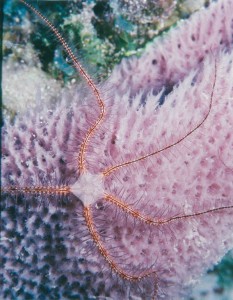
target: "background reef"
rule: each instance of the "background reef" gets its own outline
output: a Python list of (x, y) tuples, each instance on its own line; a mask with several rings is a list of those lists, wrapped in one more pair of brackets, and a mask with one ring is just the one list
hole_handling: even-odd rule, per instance
[[(93, 1), (36, 1), (41, 12), (50, 19), (64, 35), (71, 45), (78, 50), (78, 55), (84, 58), (87, 65), (91, 65), (92, 69), (96, 72), (100, 79), (109, 75), (113, 67), (120, 62), (123, 57), (128, 57), (132, 55), (140, 55), (146, 44), (158, 35), (167, 30), (179, 20), (188, 18), (194, 12), (204, 6), (208, 6), (210, 1), (203, 0), (195, 1), (187, 0), (169, 1), (134, 1), (130, 0), (112, 1), (105, 0)], [(50, 74), (54, 78), (67, 80), (77, 75), (73, 69), (67, 65), (62, 54), (61, 48), (58, 42), (52, 38), (51, 34), (44, 26), (38, 18), (30, 12), (21, 4), (14, 0), (5, 0), (4, 12), (5, 16), (4, 21), (4, 37), (3, 52), (5, 57), (14, 56), (15, 60), (24, 59), (22, 51), (18, 48), (24, 50), (29, 43), (36, 52), (41, 64), (42, 69)]]

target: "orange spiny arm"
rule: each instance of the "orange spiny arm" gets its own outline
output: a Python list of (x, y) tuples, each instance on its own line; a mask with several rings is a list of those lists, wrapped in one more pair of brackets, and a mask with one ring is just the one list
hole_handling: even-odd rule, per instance
[(53, 195), (66, 195), (70, 193), (70, 187), (68, 186), (42, 186), (26, 187), (8, 186), (10, 187), (3, 188), (2, 191), (4, 193), (16, 193), (34, 194)]
[(155, 279), (155, 283), (154, 298), (152, 299), (156, 299), (157, 291), (158, 291), (157, 282), (157, 275), (155, 271), (148, 271), (144, 272), (139, 275), (132, 275), (127, 273), (121, 268), (116, 264), (108, 252), (105, 248), (102, 243), (99, 235), (94, 227), (94, 224), (92, 219), (91, 208), (89, 205), (88, 207), (84, 207), (84, 217), (86, 221), (87, 226), (90, 233), (100, 253), (104, 258), (114, 272), (116, 273), (122, 278), (126, 280), (133, 281), (139, 281), (146, 277), (148, 277), (152, 275), (154, 275)]
[(85, 166), (85, 155), (88, 144), (91, 137), (94, 133), (97, 128), (98, 127), (99, 127), (105, 115), (105, 107), (103, 101), (100, 99), (102, 102), (100, 106), (100, 114), (97, 120), (96, 121), (87, 132), (85, 137), (82, 143), (81, 144), (78, 159), (78, 164), (80, 172), (84, 172), (86, 167)]
[(215, 70), (213, 83), (212, 88), (208, 110), (205, 116), (201, 122), (197, 124), (194, 128), (182, 137), (175, 142), (165, 147), (150, 153), (129, 161), (124, 162), (106, 169), (102, 172), (103, 176), (107, 176), (111, 174), (113, 172), (121, 168), (146, 159), (160, 153), (173, 147), (178, 145), (198, 129), (202, 126), (208, 117), (211, 111), (213, 103), (213, 96), (216, 83), (217, 71), (217, 66), (215, 61)]
[(87, 132), (81, 145), (78, 160), (78, 165), (80, 172), (84, 172), (85, 168), (85, 155), (88, 143), (91, 137), (94, 133), (96, 129), (100, 124), (104, 117), (105, 113), (105, 106), (99, 90), (78, 60), (69, 46), (63, 37), (60, 33), (50, 21), (44, 16), (35, 8), (24, 0), (19, 0), (36, 14), (51, 30), (57, 38), (72, 61), (74, 66), (85, 80), (90, 87), (97, 101), (100, 111), (99, 116), (95, 122), (92, 125)]
[(224, 206), (211, 209), (204, 211), (200, 211), (195, 213), (184, 215), (176, 216), (166, 219), (155, 219), (144, 215), (139, 212), (138, 210), (134, 209), (127, 204), (126, 205), (123, 201), (116, 197), (108, 194), (105, 194), (104, 199), (116, 205), (122, 210), (129, 214), (133, 217), (147, 224), (152, 225), (156, 225), (156, 226), (160, 225), (164, 225), (171, 222), (183, 219), (186, 219), (203, 215), (209, 213), (220, 212), (220, 211), (233, 208), (233, 205), (228, 206)]

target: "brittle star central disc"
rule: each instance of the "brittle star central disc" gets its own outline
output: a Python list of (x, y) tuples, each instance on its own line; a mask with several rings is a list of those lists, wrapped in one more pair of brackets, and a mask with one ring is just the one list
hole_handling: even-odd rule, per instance
[(85, 171), (85, 172), (81, 174), (78, 180), (71, 186), (70, 191), (82, 201), (85, 207), (89, 206), (89, 205), (95, 203), (96, 199), (103, 198), (104, 194), (103, 177), (101, 174), (93, 174), (87, 171)]

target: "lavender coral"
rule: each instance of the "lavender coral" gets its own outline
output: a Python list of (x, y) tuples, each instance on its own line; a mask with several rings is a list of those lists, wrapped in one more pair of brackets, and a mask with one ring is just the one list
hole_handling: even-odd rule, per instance
[[(2, 156), (2, 180), (5, 193), (1, 203), (4, 233), (1, 238), (4, 272), (2, 282), (1, 297), (8, 298), (89, 299), (99, 296), (115, 299), (150, 299), (154, 298), (179, 299), (186, 296), (190, 288), (205, 270), (218, 261), (228, 250), (233, 248), (232, 219), (233, 175), (232, 153), (233, 141), (232, 131), (233, 119), (233, 73), (231, 44), (232, 28), (228, 26), (232, 20), (227, 12), (231, 7), (231, 2), (225, 0), (196, 15), (183, 27), (176, 29), (167, 36), (167, 45), (164, 37), (165, 50), (180, 43), (182, 47), (178, 47), (182, 54), (177, 57), (176, 52), (168, 58), (166, 50), (160, 57), (152, 45), (143, 57), (126, 64), (131, 67), (125, 72), (125, 62), (115, 70), (112, 77), (102, 89), (101, 96), (104, 106), (100, 112), (94, 96), (75, 90), (65, 93), (59, 104), (49, 110), (45, 107), (18, 116), (13, 125), (6, 119), (2, 134), (3, 141)], [(198, 23), (204, 34), (194, 38), (198, 48), (187, 45), (185, 50), (181, 41), (187, 32), (192, 32)], [(214, 39), (201, 49), (200, 45), (211, 29)], [(172, 89), (161, 107), (160, 102), (169, 84)], [(102, 175), (101, 180), (94, 180), (92, 175)], [(82, 167), (91, 176), (84, 177)], [(87, 190), (85, 180), (94, 190)], [(137, 68), (142, 71), (138, 75)], [(124, 80), (118, 80), (123, 75)]]

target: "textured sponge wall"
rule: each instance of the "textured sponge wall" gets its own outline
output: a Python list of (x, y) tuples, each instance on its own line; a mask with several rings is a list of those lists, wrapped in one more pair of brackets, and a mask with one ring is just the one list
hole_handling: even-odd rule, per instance
[(233, 36), (233, 20), (232, 16), (233, 4), (231, 0), (223, 0), (215, 2), (207, 9), (203, 9), (198, 13), (192, 15), (189, 20), (180, 22), (174, 29), (169, 31), (162, 36), (158, 38), (150, 45), (148, 45), (143, 55), (138, 59), (124, 60), (119, 67), (115, 69), (112, 76), (112, 80), (122, 92), (127, 92), (129, 85), (131, 90), (131, 95), (135, 95), (140, 90), (147, 91), (150, 89), (157, 93), (163, 86), (168, 93), (177, 82), (189, 73), (191, 69), (201, 62), (208, 53), (213, 53), (216, 51), (227, 49), (232, 46)]
[[(114, 165), (157, 151), (155, 155), (114, 172), (104, 180), (105, 191), (120, 199), (130, 207), (151, 218), (158, 220), (232, 205), (233, 191), (233, 137), (232, 133), (233, 119), (233, 74), (230, 27), (231, 17), (228, 12), (232, 5), (231, 1), (221, 1), (194, 18), (189, 23), (174, 30), (168, 38), (168, 45), (177, 44), (178, 39), (186, 40), (194, 28), (203, 28), (203, 36), (208, 36), (210, 29), (216, 33), (207, 46), (198, 52), (193, 46), (187, 46), (187, 55), (171, 51), (165, 60), (168, 67), (164, 73), (154, 71), (154, 65), (161, 65), (163, 58), (157, 60), (153, 45), (143, 57), (118, 67), (110, 80), (103, 89), (107, 112), (101, 128), (96, 131), (87, 148), (86, 157), (87, 169), (94, 174)], [(149, 277), (138, 283), (129, 283), (114, 275), (105, 259), (100, 254), (88, 231), (83, 215), (83, 201), (74, 196), (33, 195), (16, 193), (3, 193), (1, 200), (2, 221), (1, 248), (1, 259), (2, 267), (0, 296), (4, 299), (94, 299), (98, 297), (106, 299), (152, 299), (154, 279)], [(158, 226), (149, 225), (98, 196), (92, 206), (93, 222), (104, 246), (116, 264), (130, 274), (138, 275), (149, 269), (157, 272), (159, 288), (157, 298), (181, 299), (204, 271), (218, 261), (233, 245), (232, 229), (233, 225), (232, 208)], [(2, 188), (9, 186), (21, 187), (39, 185), (46, 187), (65, 184), (71, 185), (78, 180), (77, 157), (81, 142), (90, 124), (99, 113), (92, 96), (83, 97), (79, 90), (71, 90), (51, 109), (39, 107), (27, 114), (17, 116), (13, 124), (6, 118), (2, 133)], [(161, 107), (162, 96), (167, 87), (167, 81), (175, 84)], [(164, 38), (163, 49), (170, 49)], [(223, 43), (218, 42), (220, 35), (224, 36)], [(211, 28), (214, 12), (216, 21)], [(195, 36), (194, 41), (202, 41)], [(166, 149), (171, 143), (175, 146)], [(126, 64), (130, 68), (125, 72)]]

